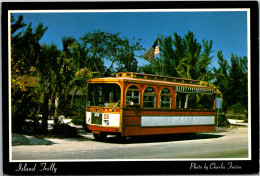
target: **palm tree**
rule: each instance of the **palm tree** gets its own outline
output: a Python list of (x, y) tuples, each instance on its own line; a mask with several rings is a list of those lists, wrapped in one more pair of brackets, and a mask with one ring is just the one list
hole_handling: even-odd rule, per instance
[[(197, 41), (194, 37), (193, 33), (189, 31), (182, 40), (180, 36), (179, 37), (176, 33), (175, 35), (175, 39), (174, 43), (176, 47), (175, 53), (180, 53), (181, 58), (179, 58), (179, 63), (177, 66), (176, 70), (179, 76), (180, 77), (190, 79), (196, 79), (201, 80), (207, 78), (204, 76), (210, 73), (208, 69), (208, 67), (211, 62), (212, 56), (209, 55), (213, 52), (212, 49), (213, 41), (208, 41), (202, 40), (202, 46)], [(184, 108), (187, 108), (188, 104), (189, 94), (186, 94), (185, 103)]]
[(138, 72), (149, 74), (155, 74), (154, 66), (152, 64), (149, 64), (139, 67)]
[[(79, 42), (75, 41), (71, 46), (72, 51), (73, 65), (74, 66), (73, 69), (74, 77), (71, 82), (72, 88), (73, 86), (73, 91), (71, 99), (70, 106), (72, 108), (75, 96), (77, 92), (81, 87), (84, 91), (85, 86), (86, 88), (86, 83), (88, 76), (87, 74), (90, 72), (90, 69), (88, 69), (88, 62), (86, 61), (87, 59), (87, 52), (86, 48), (82, 46)], [(84, 76), (81, 75), (83, 74)]]
[(152, 61), (150, 62), (152, 63), (139, 67), (138, 72), (149, 74), (160, 74), (161, 72), (161, 59), (157, 58), (156, 58)]
[(51, 104), (50, 104), (52, 95), (61, 87), (59, 87), (60, 83), (58, 77), (55, 73), (58, 69), (57, 65), (57, 61), (60, 55), (60, 51), (58, 49), (56, 45), (49, 45), (43, 44), (41, 47), (41, 53), (37, 63), (38, 63), (37, 68), (40, 78), (39, 84), (40, 83), (39, 87), (42, 93), (43, 93), (42, 114), (42, 128), (44, 133), (47, 133), (47, 123), (48, 117), (50, 113), (50, 108)]

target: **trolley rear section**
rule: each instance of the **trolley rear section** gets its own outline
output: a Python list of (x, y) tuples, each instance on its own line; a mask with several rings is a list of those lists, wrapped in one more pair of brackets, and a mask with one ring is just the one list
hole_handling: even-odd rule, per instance
[(88, 88), (86, 114), (86, 123), (87, 127), (93, 134), (96, 140), (103, 141), (108, 134), (120, 135), (122, 137), (129, 136), (148, 135), (182, 133), (188, 133), (207, 132), (215, 130), (215, 117), (216, 113), (215, 108), (216, 91), (212, 88), (200, 85), (200, 81), (194, 80), (145, 74), (127, 72), (117, 73), (115, 77), (90, 79), (88, 82)]

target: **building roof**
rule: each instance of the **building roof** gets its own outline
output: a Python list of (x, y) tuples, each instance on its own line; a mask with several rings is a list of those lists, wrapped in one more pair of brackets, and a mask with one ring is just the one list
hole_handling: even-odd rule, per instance
[(12, 78), (19, 82), (21, 82), (19, 83), (23, 86), (22, 91), (26, 91), (28, 87), (32, 88), (36, 87), (38, 83), (39, 77), (35, 76), (21, 75), (12, 75)]

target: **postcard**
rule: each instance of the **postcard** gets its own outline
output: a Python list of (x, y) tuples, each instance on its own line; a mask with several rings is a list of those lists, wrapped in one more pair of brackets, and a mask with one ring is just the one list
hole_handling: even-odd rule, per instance
[(259, 127), (258, 100), (259, 90), (258, 5), (257, 1), (240, 2), (192, 1), (94, 2), (39, 2), (2, 2), (2, 32), (3, 104), (3, 173), (10, 175), (109, 175), (120, 174), (138, 175), (145, 174), (250, 174), (259, 172)]

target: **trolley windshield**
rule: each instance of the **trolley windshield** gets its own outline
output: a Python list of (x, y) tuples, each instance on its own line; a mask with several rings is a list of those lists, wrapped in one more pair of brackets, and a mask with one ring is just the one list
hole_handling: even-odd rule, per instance
[(119, 85), (117, 84), (112, 84), (104, 83), (98, 84), (94, 83), (88, 85), (88, 97), (87, 95), (88, 101), (88, 106), (92, 106), (111, 107), (120, 107), (120, 100), (121, 90)]

